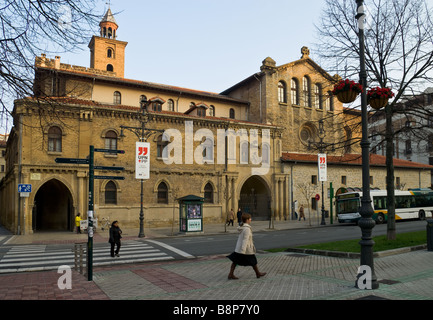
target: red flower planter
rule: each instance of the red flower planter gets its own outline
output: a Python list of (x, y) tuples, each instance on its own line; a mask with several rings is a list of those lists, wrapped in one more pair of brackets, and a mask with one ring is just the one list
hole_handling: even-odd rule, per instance
[(388, 103), (389, 98), (374, 98), (369, 100), (369, 105), (373, 108), (377, 110), (378, 110), (385, 107)]
[(344, 91), (337, 93), (337, 98), (340, 102), (345, 103), (351, 103), (356, 100), (357, 97), (359, 93), (355, 91), (351, 90), (347, 90), (349, 91)]

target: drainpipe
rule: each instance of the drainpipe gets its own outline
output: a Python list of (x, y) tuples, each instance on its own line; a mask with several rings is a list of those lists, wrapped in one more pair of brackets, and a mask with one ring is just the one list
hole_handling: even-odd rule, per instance
[[(21, 116), (20, 114), (18, 123), (19, 127), (19, 144), (18, 165), (18, 184), (20, 184), (22, 179), (22, 137), (23, 131), (22, 126), (23, 128), (22, 121), (22, 114)], [(22, 196), (18, 195), (18, 211), (17, 230), (17, 234), (20, 235), (21, 233), (21, 197)]]

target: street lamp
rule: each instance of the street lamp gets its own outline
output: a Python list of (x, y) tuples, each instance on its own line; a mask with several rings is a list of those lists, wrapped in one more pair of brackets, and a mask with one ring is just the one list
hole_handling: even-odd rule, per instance
[[(146, 97), (143, 97), (140, 103), (139, 119), (140, 123), (140, 127), (120, 126), (121, 130), (120, 136), (121, 138), (125, 137), (124, 133), (124, 129), (128, 130), (132, 132), (136, 135), (140, 142), (147, 142), (147, 139), (154, 133), (158, 132), (162, 132), (165, 130), (150, 129), (146, 128), (146, 124), (149, 119), (148, 115), (147, 108), (152, 101), (147, 99)], [(139, 228), (139, 233), (138, 237), (145, 237), (144, 230), (144, 220), (143, 203), (144, 183), (144, 179), (140, 179), (141, 190), (140, 195), (140, 203), (139, 224), (140, 230)]]
[[(324, 151), (325, 146), (323, 140), (325, 136), (325, 132), (324, 128), (323, 119), (320, 119), (319, 122), (319, 137), (320, 139), (319, 148), (321, 155)], [(324, 196), (324, 181), (325, 180), (321, 179), (322, 190), (321, 195), (322, 199), (321, 216), (321, 225), (326, 225), (325, 218)]]
[[(361, 247), (361, 256), (360, 261), (361, 267), (367, 266), (370, 270), (370, 275), (371, 279), (366, 279), (371, 285), (365, 288), (376, 289), (379, 287), (374, 271), (373, 250), (374, 242), (372, 239), (372, 230), (375, 225), (375, 221), (371, 218), (374, 213), (371, 203), (369, 173), (369, 159), (370, 143), (368, 138), (367, 105), (367, 97), (366, 93), (367, 83), (367, 76), (365, 62), (364, 24), (365, 23), (364, 0), (356, 0), (357, 6), (357, 13), (356, 18), (358, 22), (359, 31), (358, 35), (360, 48), (360, 82), (363, 87), (361, 94), (362, 137), (361, 141), (362, 157), (362, 195), (360, 212), (361, 218), (358, 223), (362, 234), (360, 243)], [(360, 270), (357, 276), (356, 287), (360, 288), (359, 284), (360, 278), (365, 275)], [(363, 268), (358, 269), (363, 271)]]
[[(323, 142), (325, 135), (324, 122), (322, 118), (318, 122), (318, 135), (320, 140), (318, 143), (310, 141), (309, 142), (309, 148), (313, 146), (316, 150), (320, 150), (319, 151), (318, 159), (320, 160), (325, 156), (324, 153), (329, 146), (333, 145)], [(319, 166), (319, 181), (321, 181), (322, 188), (321, 193), (322, 202), (321, 211), (321, 225), (326, 225), (325, 218), (324, 194), (324, 181), (326, 181), (326, 175), (322, 175), (320, 167), (320, 163)]]

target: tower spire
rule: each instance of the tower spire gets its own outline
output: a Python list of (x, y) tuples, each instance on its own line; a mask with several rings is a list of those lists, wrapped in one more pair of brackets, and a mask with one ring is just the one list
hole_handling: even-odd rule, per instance
[(96, 69), (112, 72), (113, 75), (122, 78), (124, 77), (125, 57), (125, 47), (127, 46), (127, 42), (117, 40), (117, 32), (118, 26), (110, 7), (110, 2), (108, 2), (108, 8), (105, 14), (99, 24), (100, 28), (100, 36), (93, 36), (89, 44), (91, 54), (90, 61), (90, 67)]
[(110, 6), (102, 19), (99, 25), (100, 27), (100, 33), (101, 37), (112, 39), (116, 39), (116, 35), (118, 27), (118, 25), (113, 15)]

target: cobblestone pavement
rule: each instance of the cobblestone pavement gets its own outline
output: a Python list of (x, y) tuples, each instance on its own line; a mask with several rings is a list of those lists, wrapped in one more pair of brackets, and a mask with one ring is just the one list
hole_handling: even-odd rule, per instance
[(375, 271), (380, 287), (375, 290), (362, 290), (355, 288), (356, 277), (359, 261), (355, 259), (351, 259), (288, 253), (266, 253), (257, 255), (260, 270), (268, 274), (264, 277), (257, 279), (252, 269), (248, 267), (237, 267), (235, 273), (240, 280), (228, 280), (227, 276), (231, 262), (224, 256), (216, 256), (185, 260), (96, 268), (93, 273), (93, 281), (88, 281), (85, 276), (73, 271), (72, 289), (59, 290), (57, 283), (61, 275), (54, 271), (23, 273), (0, 275), (2, 286), (0, 293), (0, 300), (68, 300), (172, 300), (202, 300), (254, 301), (261, 300), (353, 300), (361, 298), (403, 300), (433, 300), (433, 253), (424, 250), (379, 258), (375, 258)]

